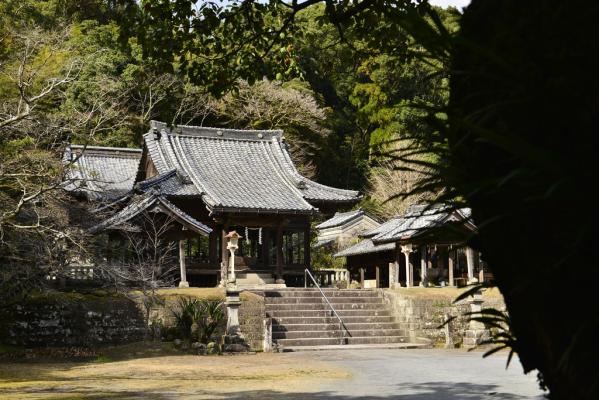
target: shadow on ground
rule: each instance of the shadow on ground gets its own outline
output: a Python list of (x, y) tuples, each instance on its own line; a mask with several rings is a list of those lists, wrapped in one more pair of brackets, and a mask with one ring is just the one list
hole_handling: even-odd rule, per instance
[[(305, 399), (324, 400), (431, 400), (495, 399), (510, 400), (533, 399), (544, 399), (544, 396), (521, 396), (496, 391), (497, 385), (485, 384), (438, 382), (429, 382), (420, 384), (401, 385), (397, 390), (397, 394), (369, 395), (362, 395), (342, 394), (331, 391), (305, 392), (292, 392), (265, 390), (258, 390), (229, 393), (202, 390), (185, 392), (165, 391), (148, 391), (143, 393), (132, 391), (107, 391), (101, 394), (78, 391), (70, 392), (66, 390), (26, 390), (27, 394), (47, 395), (71, 394), (83, 399), (160, 399), (168, 400), (175, 399), (214, 399), (231, 400), (254, 399), (272, 399), (301, 400)], [(376, 393), (377, 387), (373, 382), (372, 391)]]

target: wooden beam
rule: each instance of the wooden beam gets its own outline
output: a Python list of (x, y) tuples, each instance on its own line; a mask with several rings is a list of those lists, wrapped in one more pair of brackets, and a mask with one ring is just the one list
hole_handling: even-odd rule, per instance
[(380, 285), (380, 268), (377, 264), (377, 266), (375, 266), (376, 276), (376, 287), (378, 288), (382, 287)]

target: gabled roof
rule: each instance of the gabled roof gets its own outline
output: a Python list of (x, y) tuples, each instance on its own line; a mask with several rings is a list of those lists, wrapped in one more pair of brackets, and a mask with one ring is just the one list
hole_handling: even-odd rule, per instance
[(334, 257), (345, 257), (366, 254), (381, 252), (390, 251), (394, 250), (396, 245), (393, 243), (376, 244), (369, 238), (365, 238), (360, 242), (341, 251), (335, 254)]
[(376, 228), (365, 232), (359, 236), (370, 238), (389, 231), (397, 227), (403, 223), (403, 217), (397, 216), (390, 219), (391, 220), (386, 221)]
[(171, 129), (164, 123), (152, 121), (150, 132), (143, 136), (148, 156), (160, 175), (175, 170), (181, 175), (189, 178), (204, 202), (211, 211), (315, 213), (317, 209), (312, 203), (331, 202), (353, 204), (359, 200), (359, 192), (334, 188), (319, 184), (300, 175), (293, 164), (283, 142), (281, 131), (267, 130), (239, 130), (185, 126), (181, 126)]
[(206, 235), (210, 234), (212, 229), (198, 221), (183, 211), (172, 203), (156, 190), (149, 190), (148, 192), (141, 195), (134, 196), (128, 205), (112, 216), (90, 229), (91, 233), (112, 229), (117, 229), (122, 225), (134, 218), (143, 212), (157, 207), (162, 212), (173, 217), (176, 221), (194, 231), (201, 234)]
[(385, 231), (380, 232), (372, 237), (373, 243), (386, 243), (400, 241), (408, 241), (412, 239), (436, 228), (440, 228), (450, 223), (455, 222), (462, 223), (468, 229), (475, 230), (474, 224), (469, 220), (470, 210), (466, 208), (457, 210), (444, 205), (412, 205), (402, 218), (397, 218), (394, 223), (389, 225)]
[(325, 229), (332, 228), (344, 225), (350, 222), (358, 219), (366, 215), (370, 218), (376, 221), (375, 219), (371, 217), (362, 209), (355, 210), (346, 212), (338, 212), (331, 218), (327, 220), (316, 226), (317, 229)]
[(66, 177), (71, 182), (67, 185), (66, 190), (84, 194), (89, 199), (101, 199), (110, 200), (120, 197), (132, 189), (141, 156), (141, 149), (120, 148), (74, 145), (68, 145), (63, 155), (63, 162), (72, 164)]

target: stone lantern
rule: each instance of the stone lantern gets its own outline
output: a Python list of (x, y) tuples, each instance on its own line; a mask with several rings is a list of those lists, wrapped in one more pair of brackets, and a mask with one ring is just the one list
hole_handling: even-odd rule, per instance
[(238, 243), (240, 238), (243, 238), (235, 231), (230, 231), (225, 237), (227, 240), (227, 248), (230, 252), (230, 272), (229, 281), (234, 284), (236, 283), (235, 270), (235, 252), (238, 248)]
[(248, 346), (245, 346), (239, 324), (239, 308), (241, 304), (239, 294), (239, 290), (236, 283), (235, 270), (235, 252), (238, 248), (238, 242), (241, 237), (236, 231), (231, 231), (224, 237), (228, 240), (227, 248), (230, 252), (230, 273), (228, 282), (226, 286), (226, 300), (225, 304), (227, 308), (227, 323), (225, 341), (225, 351), (246, 351)]

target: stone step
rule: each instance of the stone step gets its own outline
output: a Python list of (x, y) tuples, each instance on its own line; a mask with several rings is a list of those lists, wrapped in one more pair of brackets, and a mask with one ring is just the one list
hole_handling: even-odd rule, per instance
[[(301, 289), (288, 288), (283, 290), (271, 291), (265, 290), (263, 293), (266, 298), (275, 298), (298, 297), (323, 297), (319, 290)], [(323, 291), (328, 298), (339, 297), (382, 297), (378, 291), (370, 290), (328, 290), (324, 289)]]
[[(329, 305), (324, 302), (316, 302), (304, 303), (306, 302), (298, 304), (265, 304), (266, 310), (286, 311), (299, 309), (304, 310), (330, 310)], [(338, 312), (341, 310), (356, 310), (360, 309), (365, 310), (376, 310), (385, 308), (383, 303), (359, 303), (353, 302), (351, 303), (342, 303), (334, 304), (334, 309)]]
[(283, 349), (284, 352), (305, 351), (314, 351), (347, 350), (362, 350), (385, 349), (414, 349), (431, 348), (430, 344), (404, 342), (402, 343), (394, 343), (372, 344), (348, 344), (342, 345), (338, 344), (315, 346), (288, 346)]
[[(281, 317), (273, 318), (273, 330), (274, 326), (312, 324), (333, 324), (338, 323), (337, 317), (324, 317), (320, 316), (316, 317), (294, 317)], [(383, 316), (369, 315), (367, 316), (345, 316), (341, 317), (344, 323), (349, 324), (356, 323), (356, 324), (379, 323), (395, 323), (392, 316)]]
[[(328, 310), (320, 309), (310, 309), (306, 310), (300, 309), (290, 309), (282, 310), (277, 309), (266, 311), (267, 316), (277, 319), (290, 317), (307, 318), (319, 317), (322, 318), (331, 317), (332, 313)], [(348, 310), (337, 310), (338, 315), (343, 319), (347, 317), (372, 317), (383, 316), (387, 317), (391, 316), (390, 310), (384, 309), (350, 309)]]
[[(337, 321), (336, 323), (332, 322), (328, 323), (298, 324), (289, 324), (281, 325), (273, 323), (272, 328), (273, 332), (311, 331), (332, 331), (339, 330), (339, 322)], [(363, 330), (374, 330), (397, 329), (401, 329), (399, 324), (394, 322), (370, 323), (349, 323), (344, 321), (346, 328), (351, 332)]]
[[(310, 297), (267, 297), (265, 300), (265, 304), (299, 304), (297, 303), (305, 304), (322, 303), (326, 304), (326, 300), (324, 298)], [(342, 297), (337, 296), (327, 299), (334, 306), (343, 303), (365, 303), (382, 304), (384, 303), (384, 299), (380, 297)]]
[[(272, 335), (273, 339), (293, 339), (306, 338), (310, 339), (315, 338), (337, 338), (341, 337), (341, 333), (337, 325), (337, 330), (317, 331), (312, 330), (308, 331), (291, 331), (287, 332), (283, 331), (273, 331)], [(376, 329), (356, 330), (354, 331), (350, 329), (349, 332), (352, 337), (376, 337), (399, 336), (405, 336), (404, 331), (399, 329)]]
[[(331, 336), (327, 338), (312, 338), (290, 339), (279, 339), (274, 342), (283, 346), (283, 350), (288, 346), (312, 346), (339, 345), (342, 339), (339, 337), (332, 338)], [(345, 342), (352, 345), (367, 344), (403, 343), (408, 342), (408, 338), (404, 336), (374, 336), (360, 337), (354, 336), (352, 337), (346, 337)]]

